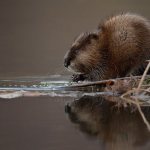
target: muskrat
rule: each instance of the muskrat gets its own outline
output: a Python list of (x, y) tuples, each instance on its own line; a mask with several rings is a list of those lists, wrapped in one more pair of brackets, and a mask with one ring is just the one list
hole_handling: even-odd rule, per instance
[(150, 59), (150, 22), (145, 18), (141, 16), (134, 14), (128, 13), (124, 13), (111, 17), (100, 23), (98, 27), (95, 31), (91, 32), (86, 32), (79, 35), (73, 43), (70, 49), (65, 56), (64, 61), (64, 66), (75, 73), (73, 76), (73, 81), (87, 80), (91, 81), (108, 79), (113, 78), (119, 77), (123, 77), (127, 76), (131, 74), (136, 75), (140, 75), (143, 71), (146, 65), (146, 60)]

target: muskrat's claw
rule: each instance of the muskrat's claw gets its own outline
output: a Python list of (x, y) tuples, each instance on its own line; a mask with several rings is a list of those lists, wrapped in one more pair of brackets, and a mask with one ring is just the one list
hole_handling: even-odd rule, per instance
[(73, 82), (84, 81), (86, 77), (85, 76), (84, 74), (73, 74), (72, 76), (72, 80)]

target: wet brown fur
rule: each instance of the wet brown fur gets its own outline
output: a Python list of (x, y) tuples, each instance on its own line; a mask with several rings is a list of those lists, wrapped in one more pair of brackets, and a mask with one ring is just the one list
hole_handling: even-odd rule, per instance
[[(78, 72), (84, 75), (86, 80), (97, 80), (113, 78), (119, 77), (123, 77), (128, 75), (131, 73), (135, 75), (139, 75), (145, 67), (147, 59), (150, 59), (150, 24), (148, 20), (140, 16), (133, 14), (127, 13), (112, 17), (108, 19), (99, 25), (97, 30), (95, 32), (85, 33), (81, 34), (75, 41), (72, 45), (71, 49), (68, 52), (65, 57), (65, 59), (70, 61), (69, 67), (76, 72)], [(80, 80), (80, 76), (78, 79), (76, 76), (77, 80)]]

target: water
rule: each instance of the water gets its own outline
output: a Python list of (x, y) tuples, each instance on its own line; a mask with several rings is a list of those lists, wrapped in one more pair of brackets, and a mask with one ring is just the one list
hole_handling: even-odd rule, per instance
[[(119, 97), (107, 92), (97, 92), (97, 88), (85, 87), (80, 88), (75, 86), (68, 80), (68, 76), (59, 76), (37, 77), (30, 77), (6, 78), (0, 80), (0, 118), (1, 122), (0, 127), (0, 146), (4, 149), (61, 149), (95, 149), (99, 148), (109, 150), (144, 149), (148, 150), (150, 147), (150, 134), (140, 115), (134, 106), (125, 107), (117, 107), (115, 101), (122, 101)], [(149, 107), (142, 107), (143, 111), (147, 119), (150, 121)]]
[[(91, 95), (91, 96), (107, 94), (108, 95), (114, 95), (114, 93), (110, 92), (104, 92), (99, 89), (101, 88), (95, 85), (93, 87), (90, 83), (89, 85), (90, 82), (76, 83), (71, 83), (73, 82), (66, 80), (71, 77), (67, 76), (55, 75), (52, 75), (47, 77), (46, 76), (36, 77), (37, 76), (27, 77), (9, 78), (1, 79), (0, 82), (0, 98), (4, 98), (8, 99), (25, 96), (33, 96), (33, 97), (37, 96), (41, 96), (60, 97), (72, 97), (76, 98), (81, 97), (85, 95)], [(84, 85), (88, 83), (88, 87)]]
[(1, 122), (0, 127), (0, 137), (1, 145), (2, 149), (60, 149), (77, 149), (79, 145), (83, 145), (79, 148), (85, 148), (88, 141), (88, 149), (98, 148), (99, 144), (98, 140), (94, 140), (87, 138), (75, 128), (68, 117), (67, 106), (68, 108), (68, 103), (73, 102), (78, 99), (87, 95), (98, 95), (98, 92), (90, 91), (87, 87), (83, 90), (71, 89), (67, 88), (67, 90), (64, 88), (71, 86), (69, 81), (65, 80), (69, 77), (67, 76), (51, 76), (47, 77), (30, 77), (6, 78), (0, 80), (0, 97), (2, 98), (0, 101), (0, 118)]
[[(70, 85), (68, 73), (63, 66), (63, 58), (66, 52), (69, 48), (74, 38), (82, 32), (90, 31), (96, 28), (98, 23), (104, 18), (110, 15), (120, 12), (134, 12), (150, 18), (150, 13), (149, 8), (150, 2), (145, 0), (125, 0), (114, 0), (110, 1), (104, 0), (78, 0), (74, 1), (66, 0), (57, 1), (37, 0), (1, 0), (0, 3), (0, 90), (0, 149), (3, 150), (81, 150), (95, 150), (99, 149), (104, 150), (150, 150), (150, 135), (138, 112), (134, 108), (118, 109), (115, 107), (113, 102), (107, 102), (106, 100), (120, 99), (117, 97), (112, 97), (112, 93), (101, 93), (92, 87), (76, 89), (74, 88), (63, 88)], [(150, 121), (149, 112), (149, 108), (145, 107), (143, 110), (148, 120)], [(54, 76), (59, 74), (61, 76)]]

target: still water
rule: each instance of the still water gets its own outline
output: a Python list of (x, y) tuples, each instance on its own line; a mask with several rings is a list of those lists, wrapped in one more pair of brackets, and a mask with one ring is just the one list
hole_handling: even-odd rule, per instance
[[(55, 149), (86, 149), (91, 150), (95, 149), (112, 150), (134, 150), (138, 149), (146, 150), (150, 149), (150, 134), (139, 113), (134, 106), (122, 107), (118, 107), (114, 101), (122, 101), (119, 97), (113, 94), (97, 91), (97, 88), (93, 86), (81, 88), (77, 88), (68, 81), (68, 76), (59, 76), (37, 77), (19, 77), (10, 79), (6, 78), (0, 81), (0, 118), (1, 122), (0, 127), (0, 147), (3, 149), (44, 149)], [(149, 113), (150, 111), (149, 107), (143, 107), (142, 109), (146, 117), (150, 122), (150, 117)]]
[[(146, 0), (111, 0), (78, 0), (74, 1), (68, 0), (55, 1), (41, 0), (0, 0), (0, 88), (0, 150), (90, 150), (150, 150), (150, 135), (138, 112), (133, 108), (119, 109), (105, 99), (120, 99), (117, 97), (111, 97), (111, 93), (108, 98), (99, 93), (79, 90), (72, 90), (57, 89), (64, 84), (68, 86), (70, 77), (61, 75), (68, 75), (63, 66), (63, 58), (66, 51), (68, 50), (73, 39), (82, 32), (94, 30), (100, 21), (107, 16), (121, 12), (131, 12), (140, 14), (150, 19), (150, 2)], [(143, 108), (146, 117), (150, 122), (149, 108)], [(57, 81), (51, 78), (46, 77), (52, 75), (60, 75)], [(54, 86), (48, 86), (52, 84)]]

